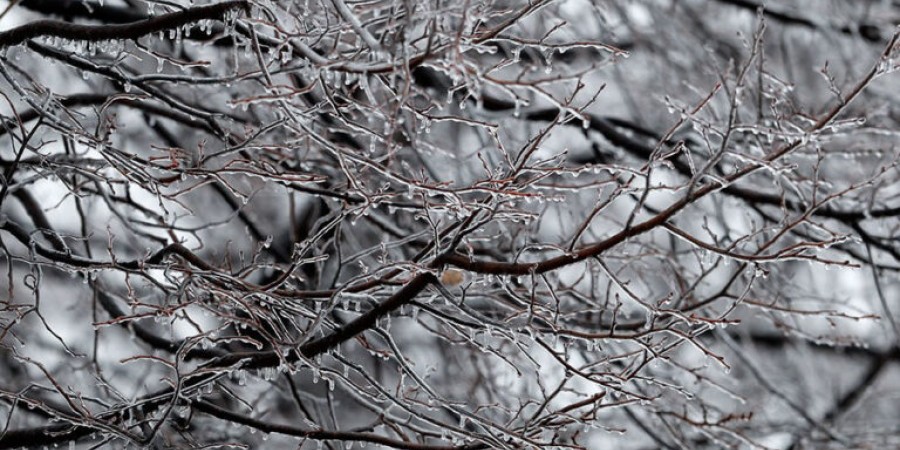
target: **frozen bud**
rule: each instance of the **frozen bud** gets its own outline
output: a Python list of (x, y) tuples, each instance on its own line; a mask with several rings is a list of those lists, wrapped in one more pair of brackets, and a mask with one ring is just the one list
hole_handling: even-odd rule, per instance
[(442, 273), (441, 277), (441, 281), (443, 285), (450, 286), (456, 286), (460, 284), (465, 280), (465, 276), (463, 272), (459, 270), (455, 269), (447, 269)]

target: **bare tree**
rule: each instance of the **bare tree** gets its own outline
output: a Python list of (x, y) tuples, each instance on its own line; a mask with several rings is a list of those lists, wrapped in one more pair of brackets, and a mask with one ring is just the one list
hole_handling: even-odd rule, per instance
[(566, 448), (884, 448), (899, 445), (897, 296), (900, 291), (900, 151), (898, 2), (800, 1), (765, 8), (751, 0), (632, 1), (236, 0), (202, 4), (156, 0), (17, 0), (0, 13), (0, 96), (2, 100), (0, 230), (5, 295), (0, 307), (0, 448), (68, 445), (72, 448), (318, 448), (385, 447), (407, 449)]

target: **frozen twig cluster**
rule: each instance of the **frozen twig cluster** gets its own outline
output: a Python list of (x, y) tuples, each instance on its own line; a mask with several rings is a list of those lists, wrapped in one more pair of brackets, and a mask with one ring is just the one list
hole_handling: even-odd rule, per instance
[[(0, 448), (51, 446), (299, 448), (384, 447), (407, 449), (568, 448), (806, 448), (897, 445), (893, 405), (869, 397), (874, 385), (897, 390), (884, 376), (898, 359), (898, 199), (897, 30), (898, 6), (845, 6), (828, 19), (746, 1), (626, 2), (555, 1), (243, 0), (204, 4), (135, 0), (117, 3), (22, 0), (5, 14), (22, 24), (0, 28), (0, 139), (0, 262), (5, 273), (0, 318)], [(822, 367), (849, 368), (825, 376)]]

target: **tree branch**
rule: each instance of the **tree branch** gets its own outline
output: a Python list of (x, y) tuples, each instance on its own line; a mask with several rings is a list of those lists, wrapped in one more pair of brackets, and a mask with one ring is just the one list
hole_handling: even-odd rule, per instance
[(220, 19), (229, 11), (247, 6), (246, 0), (233, 0), (211, 5), (189, 8), (182, 11), (175, 12), (132, 23), (111, 25), (84, 25), (52, 20), (41, 20), (28, 23), (4, 32), (0, 33), (0, 48), (16, 45), (37, 37), (53, 36), (75, 41), (95, 42), (109, 40), (133, 40), (152, 33), (176, 28), (202, 20)]

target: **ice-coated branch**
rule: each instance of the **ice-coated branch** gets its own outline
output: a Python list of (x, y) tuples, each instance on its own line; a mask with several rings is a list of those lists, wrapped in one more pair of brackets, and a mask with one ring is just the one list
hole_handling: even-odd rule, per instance
[(146, 35), (165, 30), (174, 29), (203, 20), (219, 20), (228, 12), (239, 8), (246, 7), (247, 3), (243, 0), (233, 0), (216, 4), (189, 8), (140, 21), (125, 24), (103, 25), (92, 25), (76, 24), (53, 20), (40, 20), (28, 23), (0, 33), (0, 48), (10, 47), (38, 37), (57, 37), (74, 41), (96, 42), (110, 40), (134, 40)]

